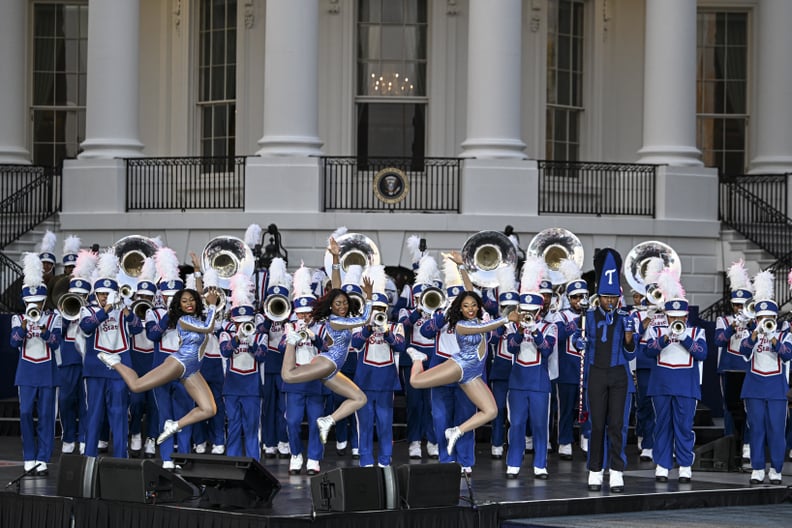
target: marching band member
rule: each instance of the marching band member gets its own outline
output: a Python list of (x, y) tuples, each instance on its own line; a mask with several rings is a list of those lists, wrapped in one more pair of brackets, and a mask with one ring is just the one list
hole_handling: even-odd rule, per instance
[[(477, 409), (474, 413), (458, 425), (447, 427), (444, 432), (446, 443), (446, 453), (450, 456), (454, 451), (455, 444), (466, 433), (474, 431), (476, 427), (486, 424), (497, 416), (497, 408), (492, 393), (483, 378), (487, 349), (486, 334), (509, 322), (517, 322), (520, 316), (515, 312), (488, 323), (482, 322), (483, 311), (481, 298), (473, 290), (458, 293), (447, 313), (447, 329), (456, 339), (458, 353), (450, 355), (450, 361), (443, 361), (431, 367), (427, 370), (423, 370), (425, 355), (413, 349), (407, 349), (413, 360), (413, 369), (411, 375), (411, 383), (418, 388), (441, 387), (448, 384), (457, 384)], [(450, 254), (449, 258), (459, 269), (463, 281), (469, 285), (470, 281), (464, 268), (461, 255), (455, 251)], [(464, 473), (470, 473), (472, 465), (463, 468)], [(442, 349), (441, 342), (438, 346), (438, 355)], [(468, 436), (474, 441), (473, 434)]]
[[(85, 352), (85, 336), (79, 326), (79, 311), (75, 317), (62, 315), (62, 328), (60, 349), (61, 363), (58, 368), (59, 389), (58, 394), (58, 407), (62, 431), (62, 453), (74, 453), (78, 441), (84, 445), (85, 440), (86, 408), (84, 395), (83, 372), (83, 356)], [(80, 249), (73, 269), (68, 293), (78, 295), (85, 299), (91, 290), (90, 278), (96, 265), (97, 257), (92, 252)]]
[[(555, 385), (558, 402), (558, 453), (562, 460), (572, 460), (573, 426), (578, 420), (580, 388), (581, 354), (574, 345), (574, 337), (578, 330), (578, 323), (583, 311), (582, 302), (588, 298), (588, 285), (581, 277), (581, 270), (573, 260), (567, 258), (560, 261), (559, 270), (567, 282), (565, 290), (568, 301), (568, 308), (559, 311), (555, 319), (557, 335), (558, 364), (559, 376)], [(583, 446), (586, 435), (586, 424), (581, 424), (580, 446)]]
[(372, 304), (374, 317), (382, 313), (382, 323), (369, 322), (352, 335), (351, 348), (358, 351), (358, 363), (354, 379), (355, 384), (362, 389), (366, 396), (366, 404), (357, 411), (360, 463), (361, 467), (374, 466), (373, 432), (376, 425), (379, 449), (377, 460), (379, 467), (391, 466), (393, 444), (393, 409), (394, 391), (399, 389), (398, 370), (398, 357), (405, 347), (403, 331), (401, 325), (388, 322), (387, 318), (388, 302), (385, 293), (385, 275), (384, 266), (378, 265), (367, 268), (367, 275), (373, 283)]
[[(487, 378), (496, 403), (497, 415), (492, 422), (491, 443), (491, 458), (497, 460), (502, 459), (506, 434), (507, 408), (507, 398), (510, 374), (513, 367), (514, 357), (508, 350), (508, 340), (517, 330), (516, 324), (510, 323), (495, 330), (492, 357)], [(497, 276), (501, 313), (504, 314), (516, 309), (519, 303), (519, 295), (515, 278), (515, 270), (510, 265), (497, 269)]]
[(262, 401), (260, 395), (259, 365), (264, 359), (266, 352), (266, 334), (260, 335), (254, 324), (253, 285), (250, 277), (238, 272), (231, 279), (231, 303), (230, 317), (234, 325), (233, 331), (223, 331), (220, 336), (220, 348), (222, 356), (228, 359), (228, 366), (223, 387), (223, 396), (228, 426), (227, 455), (232, 456), (247, 456), (259, 461), (261, 451), (259, 446)]
[[(539, 257), (529, 255), (523, 266), (520, 287), (521, 291), (518, 317), (519, 325), (508, 341), (509, 351), (514, 357), (514, 364), (511, 371), (508, 385), (509, 445), (507, 456), (507, 478), (517, 478), (525, 452), (525, 437), (523, 433), (529, 427), (533, 439), (534, 447), (533, 474), (536, 479), (547, 479), (548, 428), (551, 386), (548, 364), (549, 358), (555, 347), (557, 330), (555, 324), (542, 319), (544, 299), (540, 291), (541, 276), (546, 272), (545, 262)], [(526, 317), (531, 318), (530, 322), (521, 321)]]
[(285, 324), (291, 311), (289, 299), (292, 277), (287, 271), (285, 261), (281, 258), (273, 258), (268, 271), (268, 286), (264, 300), (265, 307), (268, 306), (268, 301), (274, 298), (283, 299), (284, 313), (273, 314), (265, 309), (265, 321), (257, 328), (258, 332), (267, 335), (266, 343), (267, 349), (260, 367), (261, 381), (262, 415), (261, 419), (263, 450), (267, 458), (277, 457), (286, 459), (290, 456), (285, 417), (285, 397), (282, 390), (283, 381), (280, 374), (283, 362), (283, 355), (279, 349), (279, 345), (285, 333)]
[(63, 269), (64, 267), (63, 274), (66, 276), (71, 276), (76, 263), (81, 246), (81, 242), (80, 238), (74, 235), (69, 235), (64, 241), (62, 259)]
[[(145, 415), (147, 438), (145, 442), (145, 458), (151, 458), (155, 457), (155, 443), (154, 438), (158, 430), (158, 420), (155, 400), (152, 390), (141, 393), (131, 393), (130, 398), (130, 437), (129, 448), (131, 456), (138, 456), (144, 448), (142, 437), (142, 420)], [(138, 376), (142, 376), (152, 369), (153, 362), (154, 344), (148, 337), (144, 331), (132, 336), (130, 350), (132, 365)], [(145, 257), (135, 288), (134, 300), (145, 303), (153, 307), (157, 288), (155, 281), (156, 270), (153, 258)]]
[(366, 395), (351, 380), (339, 372), (339, 368), (347, 358), (352, 329), (363, 325), (368, 321), (371, 311), (372, 282), (364, 278), (363, 286), (366, 302), (363, 314), (359, 317), (348, 317), (350, 310), (349, 296), (339, 288), (341, 284), (339, 255), (341, 250), (335, 239), (330, 237), (328, 249), (332, 256), (332, 283), (333, 289), (317, 301), (311, 315), (313, 321), (326, 321), (323, 338), (328, 348), (307, 365), (296, 365), (295, 349), (301, 338), (295, 331), (288, 335), (282, 370), (282, 377), (285, 383), (298, 383), (321, 379), (330, 390), (347, 398), (332, 414), (318, 418), (317, 423), (322, 443), (326, 442), (328, 433), (334, 424), (358, 410), (366, 403)]
[[(437, 439), (432, 421), (431, 402), (431, 394), (429, 389), (417, 389), (409, 382), (412, 360), (408, 354), (399, 354), (400, 379), (405, 392), (406, 408), (408, 454), (411, 459), (421, 459), (421, 439), (426, 438), (426, 449), (430, 459), (439, 457)], [(440, 275), (437, 264), (432, 255), (412, 255), (420, 257), (416, 263), (417, 270), (415, 282), (412, 288), (413, 308), (401, 308), (398, 320), (402, 326), (406, 344), (431, 357), (434, 353), (435, 337), (424, 337), (421, 333), (421, 327), (428, 322), (433, 314), (420, 305), (421, 294), (428, 288), (434, 287), (433, 281)], [(417, 236), (408, 238), (408, 247), (412, 248), (415, 243), (419, 241)], [(423, 368), (428, 368), (428, 361)]]
[(588, 490), (599, 491), (602, 485), (603, 475), (606, 426), (607, 431), (610, 478), (610, 492), (622, 492), (624, 488), (623, 473), (626, 466), (626, 457), (624, 451), (624, 432), (628, 393), (633, 389), (633, 382), (629, 370), (629, 363), (635, 355), (634, 319), (617, 307), (621, 293), (620, 282), (621, 256), (612, 248), (605, 248), (596, 253), (594, 260), (599, 306), (585, 313), (586, 339), (577, 339), (578, 348), (585, 347), (585, 359), (588, 369), (588, 382), (587, 391), (591, 424), (591, 435), (588, 454)]
[[(56, 352), (60, 343), (61, 319), (59, 314), (45, 309), (44, 304), (47, 297), (47, 288), (43, 281), (43, 264), (36, 253), (26, 253), (23, 259), (23, 278), (22, 299), (26, 306), (25, 314), (12, 316), (10, 346), (20, 351), (14, 383), (18, 388), (20, 408), (20, 425), (23, 447), (24, 471), (35, 470), (35, 475), (48, 476), (48, 464), (52, 454), (55, 433), (57, 378)], [(37, 425), (34, 421), (34, 409), (38, 418)]]
[(691, 482), (695, 437), (693, 425), (697, 404), (701, 397), (701, 378), (703, 363), (707, 355), (707, 347), (703, 329), (687, 326), (688, 304), (683, 290), (672, 270), (666, 269), (660, 275), (658, 282), (666, 300), (664, 307), (667, 323), (666, 327), (654, 326), (650, 329), (645, 353), (656, 360), (648, 385), (648, 394), (652, 399), (655, 415), (653, 458), (657, 465), (655, 473), (656, 481), (667, 482), (669, 470), (673, 467), (674, 457), (679, 465), (679, 483)]
[[(320, 472), (320, 461), (323, 456), (323, 449), (316, 420), (323, 414), (325, 397), (322, 383), (319, 379), (302, 383), (284, 383), (283, 389), (285, 394), (287, 427), (291, 457), (288, 471), (292, 475), (298, 475), (301, 471), (306, 456), (306, 473), (311, 476)], [(311, 314), (316, 300), (311, 287), (312, 271), (302, 265), (293, 275), (292, 303), (295, 320), (290, 323), (289, 330), (298, 334), (302, 338), (295, 346), (295, 362), (297, 366), (310, 364), (319, 353), (322, 343), (323, 325), (312, 321)], [(307, 449), (301, 439), (302, 418), (307, 418), (308, 434)], [(286, 334), (281, 341), (280, 348), (285, 354), (286, 344)]]
[(746, 375), (749, 368), (749, 363), (740, 351), (742, 341), (750, 333), (746, 327), (752, 321), (743, 312), (753, 296), (751, 281), (742, 259), (733, 263), (727, 273), (731, 291), (731, 306), (732, 314), (719, 317), (716, 322), (715, 343), (718, 348), (718, 360), (717, 367), (723, 404), (724, 420), (724, 435), (735, 434), (742, 444), (742, 458), (750, 461), (750, 425), (746, 419), (745, 404), (740, 396)]
[[(43, 282), (46, 287), (51, 290), (54, 285), (55, 273), (55, 267), (57, 260), (55, 255), (56, 239), (56, 235), (47, 229), (40, 244), (40, 250), (39, 257), (43, 265)], [(44, 306), (49, 310), (54, 310), (56, 306)]]
[(740, 350), (750, 363), (742, 388), (741, 396), (745, 402), (748, 421), (751, 425), (750, 440), (750, 455), (752, 471), (750, 484), (759, 484), (764, 481), (766, 464), (765, 449), (769, 452), (770, 460), (769, 479), (772, 484), (782, 484), (782, 473), (785, 451), (785, 425), (787, 409), (786, 395), (789, 388), (786, 369), (782, 363), (792, 359), (792, 338), (788, 332), (779, 333), (776, 320), (778, 307), (773, 299), (774, 289), (774, 277), (771, 271), (761, 271), (754, 278), (756, 324), (742, 342)]
[(99, 256), (93, 289), (97, 304), (83, 307), (80, 316), (80, 327), (86, 335), (86, 349), (83, 371), (86, 389), (86, 401), (90, 402), (87, 417), (85, 455), (96, 457), (103, 420), (106, 412), (110, 432), (113, 438), (113, 457), (127, 458), (129, 391), (119, 374), (108, 370), (99, 355), (105, 356), (131, 370), (132, 362), (129, 352), (130, 336), (143, 331), (143, 325), (137, 316), (121, 303), (116, 276), (118, 269), (118, 260), (111, 247)]

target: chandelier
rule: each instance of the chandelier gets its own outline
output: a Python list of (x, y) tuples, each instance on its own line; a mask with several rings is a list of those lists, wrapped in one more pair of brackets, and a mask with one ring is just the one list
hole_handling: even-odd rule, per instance
[(370, 78), (370, 93), (376, 95), (399, 96), (409, 96), (414, 94), (414, 86), (407, 76), (403, 77), (398, 73), (383, 73), (378, 75), (377, 73), (371, 73)]

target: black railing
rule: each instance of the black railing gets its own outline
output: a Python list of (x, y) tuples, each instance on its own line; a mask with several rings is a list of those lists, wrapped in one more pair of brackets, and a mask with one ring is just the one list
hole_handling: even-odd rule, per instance
[(37, 225), (57, 212), (61, 210), (61, 170), (50, 167), (11, 165), (0, 165), (0, 187), (3, 193), (0, 198), (0, 248), (4, 248)]
[(161, 158), (126, 158), (126, 210), (177, 210), (210, 209), (239, 210), (244, 209), (245, 175), (245, 157), (165, 157)]
[(656, 165), (539, 160), (539, 214), (614, 215), (623, 215), (655, 217), (655, 197)]
[[(781, 200), (774, 197), (771, 203), (752, 191), (757, 190), (763, 194), (768, 192), (766, 187), (752, 185), (749, 181), (752, 177), (721, 177), (719, 187), (719, 214), (722, 222), (735, 230), (770, 254), (779, 259), (792, 252), (792, 220), (786, 216), (786, 209), (777, 209), (772, 203), (777, 203)], [(786, 201), (784, 196), (783, 206), (785, 207)]]
[(779, 212), (786, 213), (788, 204), (787, 194), (788, 178), (789, 174), (761, 174), (741, 175), (722, 175), (719, 179), (721, 183), (738, 184), (741, 188), (745, 189)]
[[(417, 166), (412, 158), (366, 158), (365, 162), (353, 157), (322, 157), (323, 191), (323, 210), (390, 211), (447, 212), (460, 212), (460, 186), (461, 158), (424, 158), (422, 165)], [(396, 186), (391, 194), (383, 185), (382, 177), (388, 169), (397, 169), (405, 182), (394, 181)], [(375, 181), (381, 182), (379, 192), (375, 187)]]
[(18, 264), (4, 254), (0, 252), (0, 313), (20, 313), (25, 309), (21, 300), (22, 274), (23, 270)]

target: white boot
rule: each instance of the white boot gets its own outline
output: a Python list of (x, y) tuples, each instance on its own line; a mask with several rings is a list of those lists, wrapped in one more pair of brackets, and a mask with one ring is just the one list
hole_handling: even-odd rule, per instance
[(769, 469), (768, 477), (771, 484), (778, 485), (782, 484), (782, 475), (781, 473), (776, 471), (772, 468)]
[(611, 492), (618, 493), (622, 492), (624, 489), (623, 472), (610, 469), (609, 487)]
[(588, 482), (588, 487), (589, 491), (600, 491), (602, 486), (603, 478), (603, 471), (601, 470), (599, 471), (589, 471)]
[(421, 441), (414, 441), (409, 444), (408, 452), (410, 460), (411, 459), (417, 460), (421, 459)]
[(298, 475), (302, 469), (303, 461), (303, 457), (301, 453), (296, 455), (292, 455), (291, 458), (289, 468), (289, 474), (294, 475)]
[(763, 483), (765, 476), (765, 471), (763, 470), (753, 470), (751, 475), (750, 482), (752, 484), (759, 484)]

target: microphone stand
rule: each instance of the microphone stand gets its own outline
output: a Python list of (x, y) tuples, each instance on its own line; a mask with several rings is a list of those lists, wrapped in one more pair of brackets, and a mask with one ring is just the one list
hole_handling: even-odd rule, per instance
[(7, 484), (5, 487), (6, 490), (12, 486), (16, 485), (16, 493), (19, 494), (21, 490), (21, 480), (26, 477), (29, 476), (41, 466), (42, 462), (37, 462), (34, 467), (30, 469), (25, 471)]

